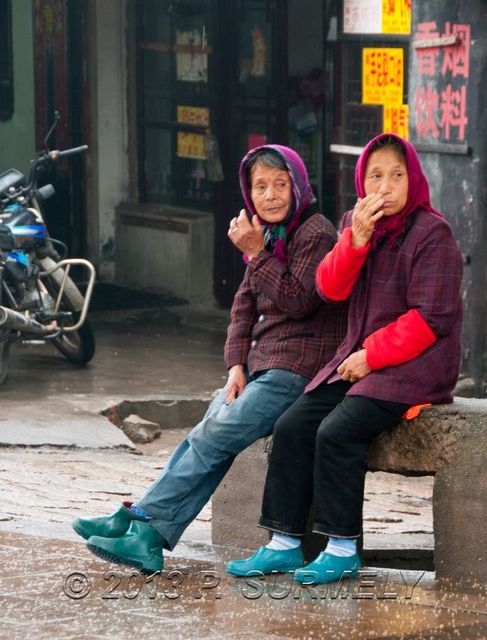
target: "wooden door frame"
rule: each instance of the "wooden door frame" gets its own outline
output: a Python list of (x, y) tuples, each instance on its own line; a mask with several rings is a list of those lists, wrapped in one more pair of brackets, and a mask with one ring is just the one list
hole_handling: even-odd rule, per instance
[[(35, 141), (37, 150), (43, 150), (45, 136), (53, 122), (55, 109), (61, 116), (50, 146), (63, 149), (83, 144), (89, 140), (89, 125), (88, 112), (89, 96), (86, 76), (83, 72), (85, 65), (87, 10), (87, 3), (76, 0), (34, 0), (32, 8), (33, 14), (33, 34), (35, 105)], [(63, 240), (67, 242), (71, 254), (80, 257), (85, 256), (87, 247), (86, 226), (86, 192), (85, 159), (80, 156), (73, 156), (67, 161), (61, 161), (53, 174), (58, 191), (53, 202), (46, 202), (46, 209), (57, 207), (56, 214), (63, 216)]]

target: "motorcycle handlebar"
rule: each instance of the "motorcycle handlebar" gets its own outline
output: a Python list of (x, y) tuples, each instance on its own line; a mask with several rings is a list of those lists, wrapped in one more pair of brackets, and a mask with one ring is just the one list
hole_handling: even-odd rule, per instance
[(35, 186), (36, 182), (37, 173), (44, 163), (51, 161), (55, 161), (61, 158), (85, 152), (89, 149), (88, 145), (83, 145), (76, 147), (60, 151), (56, 150), (39, 152), (31, 165), (27, 185), (22, 188), (22, 192), (25, 194), (31, 191), (31, 189)]
[(69, 156), (84, 152), (88, 150), (88, 145), (82, 145), (80, 146), (64, 150), (63, 151), (51, 152), (51, 154), (55, 154), (55, 158), (60, 158)]

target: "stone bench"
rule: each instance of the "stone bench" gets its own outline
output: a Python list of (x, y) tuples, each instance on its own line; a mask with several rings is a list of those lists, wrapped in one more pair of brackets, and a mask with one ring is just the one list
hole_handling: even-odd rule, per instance
[[(432, 407), (424, 410), (419, 417), (411, 421), (401, 421), (395, 428), (378, 436), (369, 450), (368, 462), (370, 471), (382, 471), (410, 476), (433, 475), (434, 564), (437, 577), (457, 583), (486, 586), (487, 579), (487, 400), (456, 398), (453, 404)], [(237, 457), (236, 461), (213, 497), (212, 516), (212, 539), (214, 544), (224, 544), (252, 550), (268, 541), (267, 531), (257, 527), (271, 438), (259, 440)]]

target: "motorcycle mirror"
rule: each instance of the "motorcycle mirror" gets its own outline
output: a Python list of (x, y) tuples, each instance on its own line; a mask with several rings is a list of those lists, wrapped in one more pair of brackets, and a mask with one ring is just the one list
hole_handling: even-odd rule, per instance
[(49, 151), (48, 141), (55, 129), (59, 120), (60, 120), (60, 115), (59, 113), (56, 109), (54, 112), (54, 121), (47, 134), (44, 140), (44, 144), (47, 150)]

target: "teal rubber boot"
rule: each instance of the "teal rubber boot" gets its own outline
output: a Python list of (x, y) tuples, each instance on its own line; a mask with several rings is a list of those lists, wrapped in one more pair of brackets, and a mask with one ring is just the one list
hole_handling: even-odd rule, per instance
[(313, 562), (295, 572), (294, 579), (298, 583), (311, 585), (328, 583), (348, 578), (355, 578), (361, 567), (361, 562), (358, 553), (348, 557), (340, 557), (329, 554), (323, 551)]
[(289, 572), (303, 566), (304, 562), (304, 558), (301, 547), (285, 550), (276, 550), (260, 547), (254, 555), (246, 559), (229, 561), (226, 566), (226, 571), (232, 575), (241, 576), (245, 576), (255, 574), (265, 574), (275, 572)]
[(109, 561), (134, 567), (145, 573), (154, 573), (163, 570), (163, 552), (164, 538), (149, 523), (133, 519), (126, 533), (119, 537), (113, 538), (94, 536), (90, 537), (87, 543), (88, 549), (98, 556)]
[(87, 540), (92, 536), (113, 537), (118, 537), (123, 535), (128, 529), (132, 521), (139, 518), (128, 510), (132, 502), (124, 502), (117, 511), (107, 516), (101, 516), (90, 518), (78, 518), (73, 521), (71, 526), (77, 534)]

